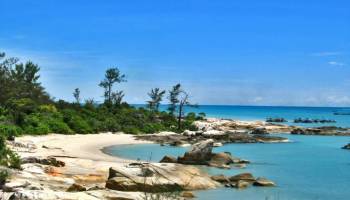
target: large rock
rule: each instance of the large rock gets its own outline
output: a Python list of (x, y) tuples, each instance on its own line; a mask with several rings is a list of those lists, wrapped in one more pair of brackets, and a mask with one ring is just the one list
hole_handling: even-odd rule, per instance
[[(106, 183), (106, 188), (114, 190), (123, 191), (130, 191), (155, 192), (166, 192), (188, 190), (192, 190), (211, 189), (217, 187), (218, 185), (215, 181), (211, 180), (209, 176), (198, 169), (194, 167), (175, 164), (155, 163), (153, 164), (144, 164), (137, 166), (137, 165), (130, 167), (130, 166), (115, 168), (111, 168), (109, 178)], [(142, 172), (145, 168), (153, 172), (152, 174), (144, 175)]]
[(242, 181), (240, 180), (244, 181), (249, 182), (254, 182), (255, 180), (254, 176), (250, 173), (241, 173), (243, 174), (239, 174), (231, 177), (228, 179), (233, 182)]
[(349, 149), (350, 151), (350, 143), (348, 144), (341, 148), (345, 149)]
[(257, 178), (253, 184), (255, 186), (260, 186), (269, 187), (277, 185), (272, 181), (265, 178), (260, 177), (258, 178)]
[(13, 194), (9, 193), (10, 197), (4, 199), (15, 200), (57, 200), (61, 199), (70, 200), (99, 200), (103, 199), (128, 200), (140, 200), (144, 199), (141, 193), (133, 193), (117, 191), (109, 190), (97, 190), (93, 191), (75, 192), (69, 192), (55, 191), (47, 189), (48, 190), (23, 190), (17, 191)]
[(268, 134), (267, 130), (265, 129), (267, 128), (260, 127), (262, 128), (258, 127), (260, 128), (256, 128), (250, 133), (253, 134), (258, 134), (259, 135)]
[(45, 158), (29, 157), (24, 157), (26, 158), (22, 158), (21, 161), (23, 164), (28, 163), (36, 163), (44, 165), (49, 165), (57, 167), (64, 167), (65, 165), (66, 164), (62, 161), (55, 159), (57, 158), (51, 157)]
[(228, 177), (224, 176), (226, 175), (219, 174), (221, 175), (217, 175), (211, 176), (211, 179), (220, 183), (225, 184), (229, 183), (231, 182)]
[(214, 143), (212, 139), (209, 139), (204, 141), (194, 144), (191, 150), (185, 153), (183, 157), (178, 157), (177, 162), (182, 164), (199, 165), (206, 165), (214, 167), (223, 168), (230, 168), (230, 164), (236, 164), (249, 163), (249, 161), (243, 160), (236, 158), (232, 157), (230, 153), (226, 152), (220, 153), (212, 153), (213, 145)]
[(235, 183), (235, 187), (238, 189), (243, 189), (248, 187), (251, 183), (250, 183), (246, 181), (240, 180)]
[(179, 163), (186, 164), (202, 165), (206, 165), (209, 160), (211, 159), (212, 155), (212, 150), (214, 141), (212, 139), (208, 139), (199, 143), (197, 143), (193, 145), (191, 150), (185, 153), (183, 157), (179, 157), (178, 160)]
[(160, 161), (160, 163), (177, 163), (177, 158), (171, 156), (167, 156), (167, 155), (163, 157)]
[(213, 167), (224, 168), (230, 168), (230, 164), (233, 164), (234, 162), (234, 160), (230, 154), (226, 153), (218, 153), (216, 154), (212, 154), (212, 156), (208, 162), (208, 165)]

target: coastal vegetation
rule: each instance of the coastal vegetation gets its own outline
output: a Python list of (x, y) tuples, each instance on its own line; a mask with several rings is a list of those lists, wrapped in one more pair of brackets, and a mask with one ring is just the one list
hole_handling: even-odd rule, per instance
[(120, 131), (133, 134), (152, 133), (163, 131), (173, 131), (180, 132), (186, 129), (195, 129), (191, 125), (194, 120), (199, 117), (192, 113), (184, 116), (184, 106), (190, 105), (188, 100), (189, 96), (178, 84), (169, 91), (169, 112), (159, 110), (159, 106), (167, 92), (158, 88), (152, 89), (149, 95), (150, 99), (147, 103), (148, 107), (141, 107), (137, 108), (128, 104), (123, 99), (125, 95), (124, 91), (113, 89), (119, 84), (126, 82), (126, 75), (121, 73), (118, 68), (111, 68), (107, 70), (103, 79), (98, 85), (103, 89), (104, 103), (99, 103), (92, 99), (86, 99), (83, 103), (80, 93), (80, 89), (76, 88), (73, 93), (74, 102), (68, 102), (64, 100), (54, 100), (40, 83), (39, 78), (40, 67), (32, 62), (21, 63), (19, 59), (5, 56), (5, 53), (0, 53), (0, 72), (0, 135), (7, 138), (24, 134), (41, 135), (51, 133), (71, 134), (75, 133), (84, 134), (103, 132), (116, 132)]
[[(39, 80), (40, 67), (36, 64), (30, 61), (23, 63), (17, 58), (11, 57), (6, 57), (5, 53), (0, 53), (0, 165), (12, 168), (20, 169), (21, 161), (17, 154), (10, 150), (6, 145), (6, 140), (13, 141), (15, 137), (25, 134), (36, 135), (42, 135), (50, 133), (67, 134), (87, 134), (103, 132), (122, 132), (133, 134), (153, 133), (163, 131), (169, 131), (180, 132), (186, 129), (195, 130), (195, 128), (192, 124), (193, 121), (202, 117), (192, 113), (184, 116), (184, 106), (189, 105), (187, 92), (185, 99), (181, 99), (180, 94), (186, 94), (178, 83), (169, 93), (170, 104), (169, 108), (169, 112), (159, 110), (159, 106), (166, 94), (165, 90), (161, 90), (158, 88), (152, 89), (149, 95), (151, 99), (147, 102), (149, 107), (141, 107), (137, 108), (122, 100), (125, 96), (124, 91), (113, 90), (116, 85), (127, 81), (126, 76), (120, 72), (118, 68), (111, 68), (106, 71), (104, 79), (97, 85), (103, 88), (104, 103), (99, 103), (92, 99), (86, 99), (83, 103), (79, 88), (74, 89), (73, 94), (74, 102), (70, 102), (60, 99), (56, 101), (45, 89)], [(4, 182), (9, 173), (0, 170), (0, 182)]]

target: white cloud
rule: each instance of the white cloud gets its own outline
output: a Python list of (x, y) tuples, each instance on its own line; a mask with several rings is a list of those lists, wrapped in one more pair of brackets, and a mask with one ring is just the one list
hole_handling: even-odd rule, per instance
[(334, 56), (344, 54), (341, 52), (316, 52), (318, 53), (313, 53), (310, 55), (314, 56), (325, 57), (330, 56)]
[(334, 61), (329, 61), (328, 64), (334, 66), (344, 66), (345, 64), (340, 62)]
[(348, 96), (338, 96), (334, 95), (332, 96), (328, 96), (327, 99), (326, 99), (329, 104), (334, 105), (349, 105), (350, 103), (350, 97)]
[(259, 96), (257, 97), (255, 97), (252, 101), (252, 102), (257, 103), (263, 101), (263, 98)]

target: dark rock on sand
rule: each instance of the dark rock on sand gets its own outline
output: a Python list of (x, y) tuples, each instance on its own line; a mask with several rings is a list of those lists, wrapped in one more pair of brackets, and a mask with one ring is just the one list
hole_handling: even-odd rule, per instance
[(45, 165), (48, 165), (56, 167), (64, 167), (65, 165), (66, 164), (62, 161), (58, 160), (57, 159), (53, 157), (43, 158), (43, 159), (35, 157), (24, 157), (26, 158), (22, 158), (21, 161), (23, 164), (28, 163), (37, 163)]
[(256, 134), (260, 135), (263, 134), (268, 134), (267, 130), (265, 129), (267, 128), (257, 128), (255, 129), (250, 133), (255, 135)]
[(78, 192), (87, 191), (86, 187), (83, 186), (75, 183), (71, 185), (67, 190), (67, 192)]

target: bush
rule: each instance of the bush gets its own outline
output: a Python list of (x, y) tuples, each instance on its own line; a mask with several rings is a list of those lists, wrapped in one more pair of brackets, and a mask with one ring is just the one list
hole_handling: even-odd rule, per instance
[(20, 169), (21, 167), (21, 161), (19, 157), (16, 153), (12, 151), (8, 148), (6, 146), (5, 138), (2, 136), (0, 136), (0, 165), (1, 165), (12, 168)]
[(22, 134), (23, 132), (21, 128), (17, 126), (13, 125), (4, 125), (0, 124), (0, 135), (6, 138), (7, 138), (11, 136), (18, 136)]
[(123, 127), (122, 130), (124, 133), (132, 134), (136, 135), (142, 132), (138, 129), (139, 128), (129, 126), (127, 127)]
[(158, 123), (146, 123), (142, 129), (142, 132), (145, 133), (157, 133), (163, 130), (165, 130), (164, 126)]
[(48, 124), (50, 131), (51, 132), (55, 133), (68, 134), (72, 134), (73, 132), (69, 127), (67, 124), (62, 121), (53, 119), (51, 119), (48, 123)]
[(4, 185), (5, 184), (7, 179), (8, 179), (9, 175), (9, 173), (5, 170), (0, 170), (0, 186)]

